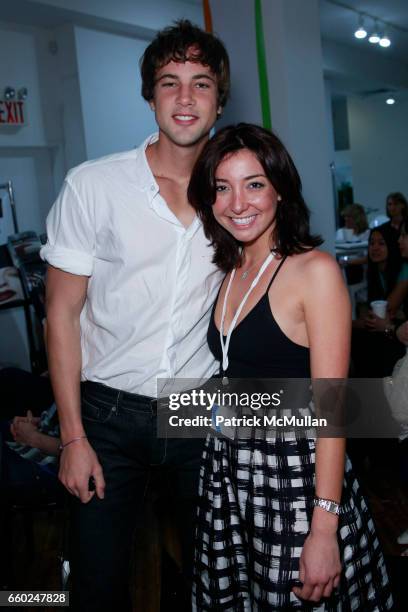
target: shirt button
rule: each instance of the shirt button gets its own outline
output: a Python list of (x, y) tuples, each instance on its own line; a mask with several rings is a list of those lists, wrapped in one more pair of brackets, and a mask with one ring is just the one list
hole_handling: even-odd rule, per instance
[(152, 190), (150, 191), (154, 191), (155, 190), (155, 186), (152, 185), (150, 189)]

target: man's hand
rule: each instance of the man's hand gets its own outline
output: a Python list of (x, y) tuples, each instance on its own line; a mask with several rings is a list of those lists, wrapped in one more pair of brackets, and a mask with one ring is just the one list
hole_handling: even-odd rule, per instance
[(303, 585), (302, 587), (293, 587), (292, 591), (299, 598), (310, 601), (317, 602), (323, 597), (329, 597), (333, 589), (337, 587), (340, 581), (341, 567), (337, 538), (336, 534), (323, 535), (323, 534), (314, 535), (310, 533), (305, 541), (300, 559), (300, 565), (299, 578)]
[[(73, 443), (64, 448), (61, 455), (59, 474), (59, 478), (62, 483), (70, 493), (78, 497), (83, 503), (87, 503), (91, 500), (95, 493), (100, 499), (104, 498), (105, 483), (102, 469), (95, 452), (86, 438), (73, 442)], [(95, 484), (95, 491), (89, 491), (89, 479), (93, 477)]]

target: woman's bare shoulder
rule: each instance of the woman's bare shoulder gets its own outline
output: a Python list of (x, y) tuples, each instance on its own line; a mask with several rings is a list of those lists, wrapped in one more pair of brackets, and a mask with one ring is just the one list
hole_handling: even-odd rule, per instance
[(335, 258), (328, 253), (317, 249), (313, 249), (297, 255), (293, 256), (293, 263), (299, 273), (306, 276), (306, 278), (317, 276), (321, 277), (323, 275), (324, 277), (335, 274), (336, 276), (341, 274), (340, 268)]

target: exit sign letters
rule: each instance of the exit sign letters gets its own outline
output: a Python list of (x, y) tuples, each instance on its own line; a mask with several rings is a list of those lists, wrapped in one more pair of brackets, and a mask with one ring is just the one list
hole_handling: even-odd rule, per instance
[(0, 127), (5, 126), (23, 126), (27, 124), (26, 117), (26, 111), (25, 102), (21, 100), (0, 100)]

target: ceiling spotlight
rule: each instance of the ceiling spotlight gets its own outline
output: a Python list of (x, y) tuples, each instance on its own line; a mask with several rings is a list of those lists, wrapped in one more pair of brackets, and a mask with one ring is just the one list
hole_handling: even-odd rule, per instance
[(358, 29), (354, 32), (354, 36), (358, 39), (362, 39), (366, 38), (367, 34), (367, 32), (365, 28), (364, 27), (364, 19), (362, 15), (359, 16)]
[(10, 100), (14, 98), (15, 98), (16, 93), (14, 88), (9, 86), (5, 88), (4, 92), (4, 96), (6, 100)]
[(385, 48), (389, 47), (391, 45), (391, 41), (389, 37), (388, 37), (386, 33), (384, 33), (380, 39), (379, 41), (379, 45)]
[(26, 87), (23, 87), (19, 89), (18, 94), (18, 99), (21, 100), (26, 100), (26, 99), (28, 95), (28, 91)]
[(377, 20), (375, 20), (374, 25), (374, 29), (368, 39), (370, 43), (375, 44), (379, 43), (380, 39), (380, 37), (378, 33), (378, 25)]
[(390, 97), (386, 99), (386, 104), (391, 105), (395, 104), (395, 98), (394, 98), (390, 96)]

